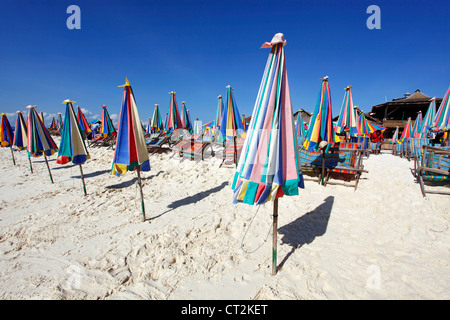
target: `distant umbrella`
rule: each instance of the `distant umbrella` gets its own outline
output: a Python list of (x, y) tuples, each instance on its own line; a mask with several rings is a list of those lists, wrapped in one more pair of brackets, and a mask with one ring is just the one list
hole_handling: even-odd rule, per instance
[(6, 114), (5, 113), (1, 113), (0, 134), (0, 139), (1, 147), (9, 147), (11, 151), (11, 152), (13, 163), (15, 166), (15, 162), (14, 155), (12, 147), (13, 143), (13, 138), (14, 138), (12, 129)]
[(104, 137), (116, 135), (116, 130), (113, 124), (108, 111), (106, 105), (102, 105), (102, 118), (99, 133)]
[(168, 121), (166, 126), (166, 130), (170, 131), (168, 132), (172, 132), (177, 129), (181, 129), (183, 126), (182, 122), (178, 108), (176, 98), (176, 92), (171, 91), (173, 92), (168, 92), (171, 96), (169, 111), (168, 116)]
[(351, 91), (352, 87), (351, 84), (345, 88), (345, 92), (344, 99), (342, 105), (337, 123), (336, 132), (338, 134), (344, 133), (345, 128), (349, 128), (349, 135), (357, 135), (357, 120), (356, 115), (354, 111), (353, 100)]
[(218, 104), (216, 113), (215, 124), (215, 129), (219, 129), (222, 120), (222, 116), (224, 111), (224, 106), (222, 98), (222, 95), (219, 95), (218, 98)]
[(87, 138), (86, 137), (91, 131), (89, 124), (86, 119), (84, 115), (84, 114), (79, 106), (77, 106), (77, 120), (80, 127), (80, 129), (83, 135), (83, 138)]
[(423, 117), (421, 125), (419, 129), (418, 136), (420, 138), (426, 138), (428, 133), (430, 130), (434, 120), (436, 113), (436, 99), (437, 98), (433, 97), (429, 105), (424, 117)]
[(433, 118), (432, 129), (435, 131), (440, 131), (438, 130), (446, 131), (450, 130), (450, 87), (449, 87), (437, 111), (434, 120)]

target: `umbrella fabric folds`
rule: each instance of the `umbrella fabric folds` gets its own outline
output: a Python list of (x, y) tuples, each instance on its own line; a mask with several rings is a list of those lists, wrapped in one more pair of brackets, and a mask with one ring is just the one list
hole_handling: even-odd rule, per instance
[(222, 137), (222, 140), (226, 138), (231, 138), (243, 135), (244, 130), (238, 108), (234, 97), (232, 93), (233, 88), (229, 85), (225, 88), (227, 88), (227, 100), (222, 117), (222, 120), (220, 126), (220, 133)]
[(235, 175), (232, 187), (234, 191), (234, 202), (243, 202), (249, 204), (262, 204), (269, 200), (273, 200), (284, 195), (292, 196), (298, 194), (298, 187), (303, 187), (303, 177), (299, 171), (299, 165), (297, 157), (297, 146), (285, 60), (284, 49), (284, 42), (275, 42), (272, 46), (266, 66), (242, 151)]
[(331, 95), (329, 86), (328, 75), (322, 79), (321, 87), (316, 104), (306, 136), (305, 142), (303, 144), (304, 148), (309, 151), (316, 151), (320, 149), (320, 145), (322, 141), (326, 143), (325, 151), (326, 153), (333, 144), (341, 140), (336, 136), (332, 120)]
[(145, 221), (145, 211), (140, 173), (140, 171), (150, 171), (150, 163), (144, 135), (133, 92), (128, 79), (126, 79), (126, 83), (120, 87), (124, 87), (122, 105), (119, 117), (118, 130), (114, 156), (112, 165), (111, 174), (119, 176), (123, 175), (128, 171), (137, 171), (139, 187), (140, 187), (142, 214)]
[(27, 122), (27, 150), (29, 156), (38, 157), (44, 155), (46, 163), (48, 169), (51, 182), (53, 183), (53, 179), (52, 177), (50, 168), (48, 164), (47, 157), (52, 155), (59, 149), (46, 129), (41, 119), (38, 115), (36, 111), (36, 106), (27, 106), (27, 109), (29, 109), (29, 113)]
[(398, 137), (399, 129), (397, 126), (396, 129), (394, 133), (390, 143), (397, 143), (398, 141)]
[(357, 135), (357, 120), (356, 115), (353, 104), (353, 100), (351, 90), (352, 86), (350, 85), (345, 88), (345, 93), (342, 105), (337, 123), (336, 129), (336, 133), (339, 134), (344, 133), (345, 128), (349, 128), (349, 135)]
[(50, 129), (55, 130), (55, 132), (58, 128), (55, 118), (53, 117), (50, 127)]
[(14, 166), (15, 164), (14, 154), (12, 148), (14, 137), (13, 131), (10, 124), (6, 114), (5, 113), (1, 113), (0, 134), (0, 139), (1, 147), (10, 147), (13, 162)]
[(168, 92), (171, 96), (169, 111), (167, 121), (166, 128), (169, 132), (173, 132), (174, 130), (179, 129), (183, 127), (182, 121), (180, 116), (175, 95), (176, 97), (176, 92), (171, 91), (173, 92)]
[(224, 106), (223, 102), (222, 95), (219, 95), (218, 98), (218, 105), (216, 113), (215, 124), (215, 129), (219, 129), (222, 119), (223, 112), (224, 110)]
[(157, 104), (155, 104), (155, 108), (152, 116), (151, 121), (149, 124), (150, 130), (152, 130), (156, 132), (164, 130), (164, 126), (163, 122), (159, 109), (159, 105)]
[(430, 104), (424, 117), (423, 117), (421, 125), (418, 132), (418, 137), (421, 138), (426, 138), (428, 133), (431, 128), (434, 119), (436, 114), (436, 103), (435, 98), (434, 96), (431, 100)]
[(184, 100), (182, 103), (182, 127), (188, 130), (190, 131), (188, 132), (192, 132), (193, 129), (189, 113), (187, 109), (186, 108), (186, 103)]
[(84, 194), (86, 194), (86, 190), (82, 168), (82, 164), (86, 162), (90, 157), (84, 142), (82, 131), (73, 107), (74, 102), (68, 99), (61, 102), (66, 105), (66, 107), (63, 127), (58, 154), (56, 162), (58, 164), (66, 164), (71, 161), (74, 164), (79, 165), (83, 184)]
[(77, 120), (80, 127), (81, 132), (83, 133), (83, 137), (86, 137), (91, 131), (89, 124), (86, 119), (80, 107), (78, 105), (77, 107)]
[(413, 137), (411, 135), (412, 131), (412, 127), (411, 118), (408, 118), (408, 120), (404, 128), (400, 138), (398, 142), (399, 143), (403, 143), (405, 139)]
[(204, 130), (203, 129), (204, 126), (202, 126), (202, 122), (198, 119), (197, 118), (194, 122), (193, 131), (194, 134), (202, 134)]
[(112, 122), (109, 114), (106, 105), (102, 105), (102, 118), (99, 133), (101, 135), (104, 137), (111, 136), (116, 134), (116, 130)]
[[(14, 133), (13, 146), (19, 150), (22, 150), (27, 149), (27, 127), (21, 111), (17, 111), (17, 116), (15, 124), (15, 129)], [(30, 170), (32, 174), (33, 172), (32, 166), (31, 162), (30, 155), (28, 155), (29, 165), (30, 163)]]
[(450, 96), (449, 98), (450, 92), (450, 87), (449, 87), (437, 111), (431, 127), (433, 131), (438, 131), (440, 130), (445, 131), (450, 130)]
[(421, 111), (420, 111), (417, 116), (412, 129), (411, 137), (418, 138), (420, 134), (420, 132), (419, 132), (421, 124), (423, 120)]
[(359, 115), (358, 126), (358, 136), (369, 136), (374, 132), (378, 130), (383, 131), (387, 128), (375, 124), (368, 121), (365, 116), (363, 112)]
[(301, 113), (299, 113), (298, 116), (296, 126), (296, 131), (297, 137), (304, 137), (306, 133), (304, 125), (303, 120)]

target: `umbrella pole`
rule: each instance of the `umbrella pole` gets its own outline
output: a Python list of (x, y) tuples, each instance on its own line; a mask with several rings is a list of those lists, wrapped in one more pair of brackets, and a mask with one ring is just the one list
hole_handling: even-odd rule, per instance
[(14, 165), (16, 165), (13, 151), (12, 147), (10, 147), (13, 161)]
[(143, 216), (143, 221), (144, 223), (146, 219), (145, 216), (145, 209), (143, 196), (141, 180), (140, 173), (140, 168), (137, 168), (138, 181), (140, 189), (141, 201), (141, 205)]
[(31, 159), (29, 155), (28, 156), (30, 166), (30, 170), (32, 174), (33, 172), (33, 171)]
[(236, 141), (236, 137), (235, 135), (233, 140), (234, 144), (234, 160), (236, 168), (237, 168), (237, 156)]
[(81, 175), (82, 183), (83, 181), (83, 186), (84, 194), (87, 195), (85, 184), (83, 172), (81, 164), (79, 164)]
[(277, 271), (277, 229), (278, 209), (278, 198), (274, 198), (273, 217), (273, 235), (272, 256), (272, 276), (276, 275)]
[(50, 178), (52, 183), (53, 183), (53, 180), (50, 168), (48, 162), (45, 152), (44, 155), (45, 160), (49, 173)]
[(322, 149), (322, 167), (321, 180), (323, 186), (324, 184), (324, 179), (325, 163), (325, 149)]

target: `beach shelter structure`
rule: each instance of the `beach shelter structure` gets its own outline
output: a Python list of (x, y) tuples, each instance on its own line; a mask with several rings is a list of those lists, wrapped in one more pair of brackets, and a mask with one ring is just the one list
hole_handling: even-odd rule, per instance
[(107, 109), (107, 105), (102, 105), (102, 112), (101, 125), (99, 130), (99, 134), (105, 137), (116, 135), (116, 130), (113, 124)]
[(431, 127), (433, 131), (446, 131), (450, 130), (450, 87), (449, 87), (437, 111)]
[(343, 101), (338, 120), (337, 119), (336, 134), (340, 134), (344, 133), (345, 128), (349, 128), (349, 134), (352, 136), (357, 135), (357, 122), (356, 113), (354, 109), (352, 94), (351, 92), (352, 86), (350, 85), (345, 88), (345, 93)]
[(61, 137), (57, 160), (56, 161), (57, 164), (66, 164), (71, 161), (74, 165), (79, 165), (83, 186), (84, 194), (87, 195), (86, 189), (82, 167), (82, 166), (90, 157), (84, 142), (82, 131), (73, 107), (74, 102), (69, 99), (65, 99), (62, 103), (66, 105), (65, 115), (64, 119), (63, 130)]
[[(27, 127), (21, 111), (16, 111), (17, 115), (15, 125), (14, 137), (13, 142), (13, 147), (19, 150), (22, 150), (27, 149)], [(32, 174), (33, 172), (30, 155), (28, 153), (28, 158), (30, 166), (30, 170)]]
[(192, 132), (193, 129), (189, 113), (187, 109), (186, 108), (186, 102), (184, 101), (182, 101), (182, 127), (188, 130), (190, 131), (188, 132)]
[(340, 140), (336, 135), (333, 124), (332, 119), (331, 96), (329, 85), (328, 76), (318, 79), (322, 81), (321, 86), (316, 104), (306, 136), (306, 138), (303, 145), (306, 150), (313, 151), (317, 151), (321, 148), (319, 146), (323, 141), (324, 148), (324, 152), (327, 152), (332, 145)]
[(218, 98), (218, 104), (216, 113), (215, 124), (215, 128), (218, 129), (220, 128), (221, 120), (222, 122), (222, 117), (224, 110), (224, 106), (223, 102), (222, 95), (219, 95)]
[(167, 131), (172, 132), (176, 130), (176, 129), (180, 129), (183, 128), (183, 124), (180, 115), (177, 104), (176, 97), (176, 92), (170, 92), (168, 93), (172, 96), (171, 97), (168, 116), (167, 120), (166, 129)]
[(436, 114), (436, 99), (437, 98), (433, 97), (426, 112), (424, 117), (423, 117), (421, 125), (418, 132), (418, 138), (427, 138), (427, 136), (431, 129), (432, 124)]
[(47, 166), (51, 182), (53, 183), (53, 180), (50, 168), (48, 163), (47, 156), (51, 156), (59, 149), (46, 129), (41, 119), (38, 115), (36, 109), (38, 107), (30, 105), (26, 107), (29, 111), (27, 122), (27, 150), (29, 156), (38, 157), (43, 155)]
[(14, 153), (12, 147), (13, 146), (14, 134), (6, 114), (5, 113), (1, 113), (0, 134), (0, 141), (1, 147), (10, 147), (13, 163), (15, 165)]
[(112, 165), (111, 174), (119, 176), (123, 175), (128, 171), (136, 171), (140, 190), (143, 219), (145, 222), (145, 210), (140, 173), (142, 171), (150, 171), (150, 165), (148, 152), (144, 135), (135, 100), (134, 94), (127, 78), (126, 83), (118, 87), (124, 87), (124, 90), (121, 109), (119, 117), (118, 130), (115, 151)]
[[(91, 131), (90, 126), (85, 117), (80, 107), (78, 105), (77, 108), (77, 120), (81, 130), (83, 138), (87, 138), (86, 137)], [(73, 109), (73, 106), (72, 107)]]
[(159, 105), (157, 104), (155, 104), (155, 108), (152, 116), (151, 121), (149, 119), (149, 126), (151, 131), (154, 132), (162, 132), (160, 131), (164, 130), (164, 125), (159, 109)]
[(234, 203), (241, 202), (252, 205), (265, 203), (273, 200), (273, 218), (272, 275), (276, 275), (277, 259), (277, 233), (278, 199), (285, 195), (290, 196), (299, 195), (298, 187), (304, 188), (303, 177), (299, 169), (299, 163), (297, 159), (297, 145), (289, 87), (286, 69), (284, 46), (286, 42), (283, 34), (277, 33), (270, 42), (266, 42), (262, 47), (271, 49), (253, 111), (247, 134), (244, 143), (242, 154), (235, 173), (232, 187), (234, 194)]

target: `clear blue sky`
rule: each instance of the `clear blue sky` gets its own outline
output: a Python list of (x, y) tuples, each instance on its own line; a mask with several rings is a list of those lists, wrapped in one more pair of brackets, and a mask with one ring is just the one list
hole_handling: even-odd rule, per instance
[[(0, 112), (11, 113), (14, 120), (16, 110), (24, 110), (27, 105), (38, 105), (37, 111), (47, 113), (46, 125), (50, 125), (51, 115), (64, 111), (62, 101), (68, 98), (87, 111), (88, 120), (101, 114), (101, 105), (105, 104), (114, 118), (120, 111), (123, 89), (118, 87), (128, 78), (133, 88), (141, 120), (146, 123), (154, 109), (154, 104), (159, 104), (163, 117), (168, 110), (170, 99), (169, 91), (176, 91), (179, 108), (184, 100), (193, 119), (198, 118), (204, 122), (213, 121), (216, 111), (218, 94), (226, 94), (226, 85), (232, 85), (240, 114), (251, 115), (269, 50), (259, 48), (263, 42), (270, 41), (275, 33), (283, 32), (287, 41), (285, 52), (292, 102), (294, 111), (302, 108), (312, 113), (320, 85), (319, 78), (328, 75), (332, 97), (333, 115), (338, 115), (346, 86), (351, 83), (354, 103), (367, 113), (375, 105), (418, 89), (431, 96), (443, 97), (450, 84), (450, 46), (449, 1), (375, 1), (356, 0), (326, 1), (242, 0), (238, 1), (128, 0), (89, 1), (83, 0), (0, 0), (0, 7)], [(81, 8), (81, 30), (70, 30), (66, 27), (67, 7), (73, 4)], [(381, 8), (381, 29), (370, 30), (365, 26), (370, 14), (366, 13), (367, 7), (373, 4)]]

